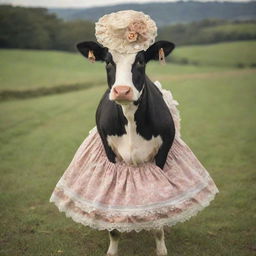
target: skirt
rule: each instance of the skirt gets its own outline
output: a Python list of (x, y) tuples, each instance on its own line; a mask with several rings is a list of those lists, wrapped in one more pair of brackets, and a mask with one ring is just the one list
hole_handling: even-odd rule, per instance
[(209, 205), (219, 191), (209, 174), (190, 149), (181, 138), (179, 132), (179, 114), (176, 107), (177, 103), (172, 97), (171, 92), (161, 89), (165, 100), (172, 114), (177, 132), (172, 146), (168, 154), (165, 165), (162, 170), (152, 162), (146, 163), (140, 166), (132, 166), (120, 161), (114, 164), (108, 160), (99, 135), (95, 127), (78, 149), (68, 168), (58, 182), (49, 200), (55, 204), (61, 212), (65, 212), (67, 217), (71, 217), (74, 221), (98, 230), (111, 230), (115, 229), (121, 232), (125, 232), (157, 229), (167, 226), (172, 226), (179, 222), (184, 222)]

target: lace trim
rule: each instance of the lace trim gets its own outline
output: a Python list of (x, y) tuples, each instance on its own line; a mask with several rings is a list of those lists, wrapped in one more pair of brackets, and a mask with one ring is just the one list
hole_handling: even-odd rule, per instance
[(61, 205), (60, 201), (57, 196), (53, 195), (49, 201), (55, 203), (60, 212), (65, 212), (66, 216), (72, 218), (75, 222), (83, 224), (84, 226), (88, 226), (94, 229), (101, 230), (106, 230), (110, 231), (116, 229), (121, 232), (128, 232), (133, 231), (139, 232), (142, 230), (146, 230), (157, 229), (161, 228), (165, 226), (172, 226), (180, 222), (184, 222), (188, 220), (209, 205), (211, 201), (216, 197), (214, 196), (218, 193), (217, 189), (214, 194), (208, 195), (206, 201), (187, 210), (175, 216), (168, 218), (153, 221), (138, 223), (110, 223), (99, 220), (89, 218), (82, 215), (74, 212), (70, 209), (64, 205)]
[[(204, 202), (198, 202), (188, 209), (171, 217), (148, 222), (132, 223), (111, 223), (100, 220), (90, 218), (73, 211), (66, 203), (53, 192), (49, 201), (56, 205), (60, 212), (65, 212), (66, 217), (71, 217), (74, 221), (98, 230), (106, 230), (110, 231), (116, 229), (121, 232), (129, 232), (134, 230), (137, 232), (144, 230), (158, 229), (164, 226), (172, 226), (179, 222), (183, 222), (189, 219), (208, 206), (218, 192), (217, 187), (213, 186), (213, 191), (209, 190), (208, 194)], [(127, 216), (133, 216), (146, 217), (153, 214), (164, 214), (174, 209), (178, 209), (173, 204), (183, 203), (191, 199), (198, 193), (207, 187), (207, 184), (201, 184), (197, 188), (185, 193), (182, 198), (175, 198), (159, 204), (152, 204), (148, 206), (135, 207), (128, 209), (125, 205), (125, 209), (101, 204), (84, 200), (79, 196), (74, 193), (63, 183), (61, 178), (56, 186), (56, 189), (60, 189), (63, 193), (71, 199), (75, 206), (81, 209), (81, 210), (89, 213), (93, 211), (100, 211), (103, 216), (111, 217), (124, 215)], [(181, 144), (186, 145), (180, 137), (180, 119), (179, 112), (177, 108), (178, 102), (174, 100), (170, 91), (162, 89), (161, 85), (158, 81), (154, 83), (159, 87), (162, 92), (164, 99), (173, 116), (176, 129), (176, 138)], [(97, 128), (95, 127), (88, 133), (97, 133)], [(211, 181), (210, 175), (206, 173), (208, 180), (207, 182)]]
[(170, 90), (163, 89), (161, 84), (159, 81), (155, 81), (154, 84), (158, 87), (162, 94), (165, 102), (171, 113), (174, 123), (176, 132), (175, 136), (177, 139), (181, 137), (180, 130), (180, 121), (181, 121), (179, 109), (178, 111), (177, 106), (180, 104), (175, 100), (174, 99), (172, 93)]
[[(144, 13), (131, 10), (125, 10), (105, 15), (98, 20), (95, 25), (95, 34), (97, 41), (103, 45), (111, 50), (114, 50), (121, 53), (136, 53), (142, 50), (146, 50), (149, 46), (153, 44), (157, 35), (157, 28), (155, 23), (149, 16), (144, 14)], [(138, 26), (133, 26), (136, 22), (145, 25), (144, 29), (138, 29)], [(131, 32), (134, 36), (134, 40), (130, 40), (128, 36)], [(137, 27), (137, 29), (134, 28)]]
[[(72, 200), (76, 207), (77, 207), (84, 211), (89, 213), (95, 211), (100, 211), (102, 215), (107, 217), (120, 216), (138, 216), (143, 217), (151, 215), (157, 213), (164, 213), (168, 212), (177, 208), (177, 205), (180, 205), (185, 202), (190, 200), (208, 186), (208, 185), (211, 180), (208, 180), (207, 183), (200, 184), (188, 191), (176, 197), (164, 202), (151, 204), (147, 205), (128, 207), (130, 206), (112, 206), (103, 204), (98, 202), (94, 202), (86, 200), (72, 191), (64, 184), (61, 179), (56, 186), (56, 189), (62, 191), (65, 196)], [(209, 188), (209, 193), (211, 194), (216, 192), (216, 190), (212, 192)], [(54, 191), (50, 200), (51, 201), (53, 196), (54, 198), (55, 191)]]

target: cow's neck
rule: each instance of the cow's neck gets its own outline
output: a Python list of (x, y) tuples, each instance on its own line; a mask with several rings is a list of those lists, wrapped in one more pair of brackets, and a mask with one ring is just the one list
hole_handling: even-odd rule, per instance
[(158, 90), (152, 82), (150, 83), (146, 80), (141, 98), (138, 102), (120, 106), (118, 108), (124, 118), (116, 118), (121, 121), (120, 125), (124, 126), (124, 134), (108, 135), (107, 140), (108, 144), (115, 154), (118, 159), (121, 159), (128, 164), (137, 165), (148, 162), (153, 160), (163, 142), (160, 134), (156, 128), (158, 121), (158, 117), (155, 113), (154, 109), (159, 103), (157, 99), (161, 94), (157, 90)]
[(136, 132), (136, 127), (135, 118), (135, 114), (138, 108), (138, 106), (137, 106), (132, 103), (126, 105), (122, 105), (122, 109), (123, 113), (127, 120), (127, 125), (125, 127), (127, 134), (129, 137), (129, 142), (132, 143), (134, 136), (135, 138)]
[[(143, 86), (143, 90), (141, 95), (139, 99), (135, 104), (131, 103), (125, 105), (121, 105), (123, 114), (127, 120), (128, 124), (126, 125), (126, 129), (131, 135), (136, 134), (138, 130), (137, 127), (139, 124), (140, 128), (139, 130), (147, 129), (149, 127), (144, 127), (147, 122), (146, 120), (149, 120), (148, 101), (148, 82), (152, 83), (148, 77), (146, 77), (146, 80), (144, 85)], [(149, 86), (154, 86), (154, 84), (149, 84)], [(139, 119), (138, 117), (139, 114)]]
[(108, 136), (107, 139), (108, 143), (118, 158), (124, 160), (127, 164), (131, 164), (136, 166), (149, 161), (153, 161), (154, 158), (159, 149), (162, 144), (162, 140), (160, 135), (154, 136), (151, 135), (149, 139), (147, 139), (138, 133), (138, 128), (142, 130), (146, 128), (145, 126), (146, 122), (137, 122), (135, 117), (137, 112), (140, 105), (135, 105), (132, 103), (121, 106), (123, 115), (124, 115), (127, 121), (125, 125), (124, 123), (125, 133), (120, 136), (112, 135)]

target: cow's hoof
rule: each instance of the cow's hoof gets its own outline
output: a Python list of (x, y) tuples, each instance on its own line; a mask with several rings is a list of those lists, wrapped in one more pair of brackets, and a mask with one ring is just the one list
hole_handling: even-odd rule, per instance
[(159, 256), (168, 256), (168, 254), (166, 253), (158, 253), (157, 251), (156, 255)]
[(168, 254), (166, 248), (161, 249), (163, 250), (156, 250), (156, 256), (168, 256)]

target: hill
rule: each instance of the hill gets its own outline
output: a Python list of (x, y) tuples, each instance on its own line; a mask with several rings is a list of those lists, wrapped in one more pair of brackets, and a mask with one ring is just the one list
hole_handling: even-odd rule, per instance
[[(57, 51), (19, 50), (2, 50), (0, 52), (0, 66), (2, 67), (0, 71), (0, 90), (31, 90), (39, 88), (47, 88), (57, 86), (63, 86), (80, 84), (86, 81), (91, 84), (97, 84), (103, 81), (103, 75), (99, 75), (99, 64), (92, 65), (84, 58), (77, 54)], [(13, 63), (15, 63), (15, 75), (13, 75), (14, 69)], [(90, 70), (90, 72), (86, 71)]]
[(238, 21), (216, 20), (204, 20), (190, 23), (186, 24), (178, 24), (162, 27), (158, 31), (158, 39), (165, 40), (173, 41), (177, 45), (210, 44), (222, 42), (238, 41), (243, 40), (251, 40), (256, 39), (256, 21)]
[(195, 65), (205, 66), (222, 66), (237, 67), (241, 68), (246, 67), (256, 67), (256, 41), (245, 41), (243, 42), (221, 43), (217, 44), (213, 44), (201, 46), (202, 45), (186, 46), (177, 48), (174, 52), (173, 56), (171, 57), (171, 61), (175, 63)]
[(189, 23), (189, 22), (212, 18), (234, 20), (241, 20), (256, 19), (256, 2), (209, 2), (187, 1), (181, 1), (177, 2), (162, 2), (154, 3), (132, 4), (122, 4), (111, 6), (105, 6), (101, 7), (72, 9), (73, 8), (65, 9), (50, 9), (51, 12), (56, 13), (60, 17), (66, 20), (80, 19), (84, 19), (92, 21), (96, 21), (100, 17), (108, 13), (115, 12), (121, 10), (131, 9), (144, 12), (150, 15), (156, 22), (160, 26), (164, 26), (175, 23)]
[[(6, 5), (2, 5), (0, 8), (1, 19), (0, 17), (0, 48), (38, 49), (49, 49), (69, 51), (75, 51), (75, 46), (77, 42), (87, 40), (96, 40), (95, 35), (95, 25), (92, 21), (80, 20), (65, 21), (57, 17), (56, 14), (49, 13), (47, 9), (41, 8), (33, 8), (15, 7)], [(207, 20), (195, 21), (191, 23), (170, 25), (163, 27), (159, 27), (157, 41), (158, 39), (173, 41), (176, 45), (205, 44), (229, 41), (248, 40), (252, 40), (256, 39), (256, 20), (244, 21), (234, 21), (215, 19), (209, 19)]]
[[(90, 87), (106, 86), (106, 77), (104, 63), (96, 63), (92, 64), (78, 54), (55, 51), (15, 50), (0, 50), (0, 65), (2, 68), (0, 71), (0, 100), (4, 100), (12, 98), (28, 98), (50, 94), (57, 94), (71, 91), (87, 89)], [(201, 46), (195, 46), (177, 47), (169, 59), (166, 66), (161, 65), (157, 62), (150, 62), (147, 66), (147, 73), (153, 81), (163, 78), (168, 80), (176, 79), (180, 79), (184, 73), (192, 77), (200, 71), (200, 74), (204, 76), (210, 76), (212, 72), (221, 72), (225, 73), (234, 68), (240, 72), (237, 68), (254, 68), (256, 65), (256, 41), (246, 41), (242, 42), (223, 43)], [(182, 66), (182, 69), (180, 64), (187, 64)]]

